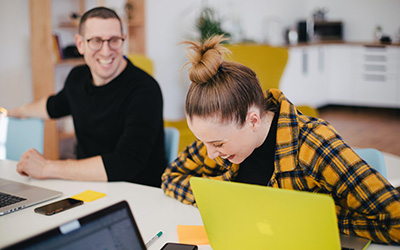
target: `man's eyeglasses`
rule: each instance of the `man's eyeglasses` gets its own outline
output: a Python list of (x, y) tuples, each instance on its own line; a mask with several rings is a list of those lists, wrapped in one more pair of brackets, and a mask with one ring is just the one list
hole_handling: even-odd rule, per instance
[(86, 40), (90, 49), (94, 51), (97, 51), (101, 50), (102, 47), (104, 42), (107, 42), (110, 49), (113, 50), (118, 50), (122, 48), (124, 40), (124, 38), (120, 37), (111, 37), (110, 39), (106, 39), (104, 40), (99, 37), (94, 37)]

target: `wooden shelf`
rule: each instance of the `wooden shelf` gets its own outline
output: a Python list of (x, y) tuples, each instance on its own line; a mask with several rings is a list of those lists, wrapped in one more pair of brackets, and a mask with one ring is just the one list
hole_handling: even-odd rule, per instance
[(145, 37), (146, 37), (145, 30), (145, 0), (127, 0), (127, 3), (133, 5), (133, 10), (131, 14), (132, 18), (127, 21), (128, 30), (129, 48), (129, 53), (134, 54), (146, 54), (146, 45), (145, 47), (146, 42)]
[(75, 137), (75, 133), (73, 132), (67, 132), (59, 131), (59, 139), (61, 140), (70, 138), (74, 138)]
[[(29, 0), (30, 7), (31, 41), (32, 78), (34, 99), (36, 100), (54, 93), (54, 76), (53, 51), (53, 45), (51, 21), (51, 0)], [(46, 159), (59, 159), (59, 150), (57, 124), (54, 120), (45, 121), (44, 144), (44, 155)]]
[(130, 27), (143, 27), (144, 25), (144, 21), (142, 20), (137, 21), (139, 20), (130, 20), (129, 22), (128, 20), (127, 26)]
[(65, 28), (78, 29), (79, 25), (79, 21), (78, 19), (75, 23), (75, 21), (66, 22), (62, 22), (57, 26), (60, 28)]
[(83, 58), (67, 58), (69, 59), (64, 59), (57, 63), (56, 65), (71, 65), (75, 66), (85, 64), (85, 62)]

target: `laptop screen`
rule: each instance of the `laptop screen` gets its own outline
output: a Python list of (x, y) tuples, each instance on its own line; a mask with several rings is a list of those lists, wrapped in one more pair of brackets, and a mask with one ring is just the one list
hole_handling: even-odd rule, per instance
[(63, 250), (72, 249), (137, 249), (141, 250), (146, 248), (127, 202), (123, 201), (84, 217), (73, 221), (12, 246), (5, 249), (61, 249)]

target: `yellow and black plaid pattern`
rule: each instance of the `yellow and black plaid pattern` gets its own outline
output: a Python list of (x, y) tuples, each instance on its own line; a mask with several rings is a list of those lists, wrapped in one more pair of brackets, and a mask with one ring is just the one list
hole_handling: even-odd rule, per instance
[[(356, 235), (371, 239), (375, 242), (379, 243), (400, 244), (400, 194), (389, 184), (386, 179), (368, 165), (345, 143), (332, 126), (320, 119), (303, 116), (286, 98), (280, 90), (272, 89), (266, 92), (266, 98), (270, 98), (280, 107), (277, 132), (275, 159), (275, 171), (268, 184), (272, 187), (330, 194), (335, 201), (339, 228), (340, 232), (351, 235)], [(168, 166), (162, 177), (162, 188), (166, 194), (177, 199), (183, 203), (195, 205), (195, 200), (189, 184), (190, 177), (197, 176), (228, 181), (234, 180), (238, 172), (239, 166), (219, 157), (213, 160), (208, 157), (205, 145), (201, 141), (196, 141), (179, 154), (178, 158)]]

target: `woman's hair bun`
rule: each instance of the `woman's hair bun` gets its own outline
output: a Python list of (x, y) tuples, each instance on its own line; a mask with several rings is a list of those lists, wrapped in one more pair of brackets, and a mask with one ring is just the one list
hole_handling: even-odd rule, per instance
[(220, 43), (228, 39), (223, 37), (223, 35), (217, 35), (212, 37), (211, 37), (204, 42), (203, 43), (199, 42), (187, 41), (182, 42), (182, 44), (188, 44), (190, 45), (187, 49), (186, 53), (188, 57), (189, 61), (182, 67), (184, 67), (188, 64), (192, 64), (189, 70), (189, 77), (192, 82), (198, 84), (207, 82), (210, 79), (217, 73), (219, 68), (224, 60), (224, 55), (230, 52), (228, 49), (220, 45)]

